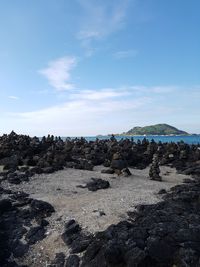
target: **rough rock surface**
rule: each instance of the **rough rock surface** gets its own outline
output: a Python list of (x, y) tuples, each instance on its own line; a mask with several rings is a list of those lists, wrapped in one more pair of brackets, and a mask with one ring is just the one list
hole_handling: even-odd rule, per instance
[(163, 179), (160, 176), (160, 170), (159, 165), (158, 158), (157, 154), (154, 154), (151, 166), (150, 165), (149, 176), (151, 180), (161, 181)]
[(96, 233), (86, 250), (81, 259), (80, 267), (109, 267), (113, 266), (128, 267), (136, 266), (141, 267), (160, 267), (183, 266), (196, 267), (200, 266), (200, 206), (199, 201), (200, 183), (196, 182), (190, 184), (177, 186), (172, 189), (170, 193), (166, 195), (164, 200), (158, 204), (148, 205), (141, 205), (137, 207), (137, 211), (129, 214), (130, 220), (121, 222), (116, 225), (112, 225), (105, 231)]
[[(18, 266), (14, 259), (17, 259), (25, 255), (29, 249), (30, 245), (34, 244), (40, 240), (44, 239), (46, 236), (45, 234), (46, 230), (45, 226), (49, 223), (43, 223), (45, 222), (44, 218), (51, 215), (54, 210), (52, 206), (44, 201), (30, 199), (27, 194), (23, 192), (16, 192), (5, 190), (1, 187), (0, 190), (0, 195), (7, 195), (7, 198), (0, 199), (0, 266), (3, 267), (14, 266)], [(36, 219), (40, 224), (33, 226)]]
[(83, 233), (82, 229), (81, 228), (78, 223), (75, 220), (71, 220), (65, 224), (65, 229), (63, 235), (62, 233), (62, 238), (66, 245), (70, 246), (71, 250), (71, 253), (79, 253), (86, 250), (86, 249), (89, 245), (91, 243), (93, 236), (90, 234)]
[(91, 181), (86, 184), (86, 188), (87, 187), (89, 191), (96, 191), (102, 189), (106, 189), (110, 187), (110, 183), (109, 182), (99, 178), (100, 179), (96, 178), (91, 178)]
[[(97, 140), (93, 142), (88, 142), (84, 138), (63, 140), (59, 137), (48, 136), (41, 139), (17, 134), (13, 132), (11, 134), (0, 136), (0, 182), (8, 182), (12, 186), (28, 183), (30, 178), (35, 174), (45, 173), (50, 174), (67, 167), (92, 171), (94, 166), (102, 164), (119, 175), (129, 167), (143, 169), (151, 163), (154, 155), (156, 153), (160, 164), (176, 168), (179, 173), (193, 176), (196, 180), (187, 180), (185, 184), (176, 186), (168, 193), (161, 191), (165, 200), (156, 204), (138, 206), (136, 211), (129, 211), (129, 219), (111, 225), (104, 231), (93, 234), (84, 231), (77, 221), (71, 220), (66, 223), (62, 236), (63, 244), (70, 249), (71, 255), (63, 253), (56, 253), (51, 265), (82, 267), (169, 267), (173, 266), (182, 267), (200, 267), (200, 261), (200, 179), (200, 145), (188, 145), (183, 142), (175, 143), (157, 143), (146, 140), (136, 142), (126, 139), (118, 142), (113, 136), (108, 140)], [(32, 246), (45, 239), (48, 221), (44, 219), (54, 213), (54, 208), (49, 204), (43, 201), (30, 198), (26, 192), (0, 188), (0, 267), (22, 267), (21, 260), (28, 252)], [(109, 182), (95, 179), (87, 184), (88, 189), (93, 191), (109, 187)], [(100, 193), (96, 192), (91, 195)]]
[(36, 137), (31, 137), (24, 135), (17, 135), (14, 131), (7, 135), (0, 136), (0, 165), (2, 169), (0, 173), (1, 179), (6, 179), (13, 184), (18, 184), (25, 181), (28, 181), (31, 176), (35, 174), (46, 173), (52, 173), (65, 167), (88, 170), (93, 170), (93, 166), (104, 164), (105, 167), (111, 167), (111, 170), (119, 174), (128, 167), (134, 167), (142, 169), (147, 167), (152, 161), (154, 153), (158, 153), (159, 163), (175, 167), (181, 172), (194, 175), (196, 177), (200, 177), (199, 159), (200, 161), (200, 147), (197, 145), (188, 145), (183, 142), (175, 143), (156, 143), (152, 140), (151, 142), (144, 138), (143, 142), (126, 139), (118, 141), (113, 136), (107, 140), (87, 141), (83, 138), (68, 139), (64, 140), (59, 137), (49, 136), (40, 139)]

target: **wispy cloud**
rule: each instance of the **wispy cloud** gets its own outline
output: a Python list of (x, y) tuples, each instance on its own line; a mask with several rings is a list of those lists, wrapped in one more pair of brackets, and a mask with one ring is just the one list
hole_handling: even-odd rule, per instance
[(138, 55), (138, 51), (136, 50), (126, 50), (122, 51), (119, 51), (113, 54), (114, 58), (119, 59), (129, 58), (136, 57)]
[[(191, 117), (197, 116), (198, 99), (193, 93), (198, 89), (194, 88), (186, 89), (182, 87), (169, 85), (170, 86), (148, 86), (136, 85), (134, 86), (127, 86), (116, 88), (105, 88), (93, 90), (77, 90), (69, 91), (67, 95), (67, 100), (52, 106), (41, 109), (19, 113), (5, 114), (0, 118), (0, 122), (4, 125), (9, 125), (3, 130), (8, 132), (14, 129), (19, 132), (41, 136), (41, 135), (50, 133), (55, 135), (72, 136), (103, 134), (115, 132), (118, 133), (137, 125), (145, 125), (164, 122), (177, 126), (177, 122), (185, 124), (185, 117), (181, 117), (183, 109), (187, 109), (191, 111), (187, 119), (189, 121)], [(181, 106), (177, 106), (175, 99), (180, 98)], [(187, 101), (189, 96), (192, 101)]]
[(150, 87), (150, 90), (154, 93), (162, 94), (175, 92), (180, 89), (180, 87), (171, 85), (172, 86), (160, 86)]
[(92, 54), (93, 50), (91, 43), (94, 41), (99, 40), (106, 37), (122, 28), (125, 22), (126, 13), (128, 6), (129, 0), (118, 0), (100, 1), (100, 2), (89, 0), (78, 0), (83, 12), (83, 15), (79, 32), (77, 33), (77, 37), (85, 48), (87, 50)]
[(48, 63), (48, 67), (39, 71), (39, 73), (43, 75), (48, 80), (49, 84), (57, 90), (60, 91), (72, 89), (74, 88), (74, 84), (70, 82), (71, 74), (71, 70), (77, 65), (77, 61), (76, 57), (71, 57), (67, 56), (65, 57), (59, 58), (55, 60)]
[(138, 85), (134, 86), (130, 86), (129, 89), (139, 93), (145, 94), (143, 93), (158, 94), (166, 94), (170, 93), (175, 92), (180, 89), (180, 87), (172, 85), (166, 86), (147, 86)]
[(111, 88), (105, 88), (107, 89), (95, 90), (83, 90), (70, 95), (71, 100), (72, 99), (76, 99), (93, 100), (99, 100), (110, 99), (114, 98), (123, 97), (128, 95), (131, 93), (127, 90), (117, 89), (118, 90)]
[(10, 99), (15, 100), (19, 100), (19, 97), (17, 96), (11, 95), (7, 97)]
[[(9, 115), (9, 119), (15, 122), (16, 125), (12, 124), (12, 125), (16, 130), (20, 129), (26, 133), (28, 128), (34, 134), (39, 135), (51, 133), (53, 134), (68, 135), (83, 135), (112, 132), (114, 127), (119, 127), (119, 125), (123, 125), (123, 121), (127, 119), (129, 112), (138, 112), (143, 107), (152, 101), (150, 97), (128, 97), (129, 92), (119, 88), (115, 89), (109, 88), (111, 89), (93, 90), (86, 90), (82, 92), (73, 93), (69, 99), (69, 100), (63, 103), (46, 108), (29, 112), (15, 113)], [(115, 125), (115, 118), (118, 118), (118, 122)], [(24, 127), (26, 124), (26, 130)], [(46, 129), (47, 133), (44, 129)]]

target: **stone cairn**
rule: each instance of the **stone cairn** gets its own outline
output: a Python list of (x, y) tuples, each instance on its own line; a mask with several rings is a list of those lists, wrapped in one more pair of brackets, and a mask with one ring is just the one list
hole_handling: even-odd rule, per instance
[(150, 180), (162, 181), (162, 178), (160, 176), (160, 171), (158, 159), (158, 155), (156, 154), (154, 154), (153, 157), (152, 163), (150, 167), (149, 174)]
[(122, 155), (118, 152), (116, 153), (114, 153), (112, 159), (111, 164), (111, 168), (117, 175), (121, 175), (122, 174), (126, 177), (131, 175), (131, 173), (127, 166), (127, 162), (123, 159)]

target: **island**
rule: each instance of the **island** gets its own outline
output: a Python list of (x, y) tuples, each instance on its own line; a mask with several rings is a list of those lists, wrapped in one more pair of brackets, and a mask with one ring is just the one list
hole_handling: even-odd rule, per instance
[(134, 127), (128, 131), (121, 134), (117, 134), (118, 136), (121, 135), (125, 135), (129, 136), (136, 135), (189, 135), (188, 133), (182, 130), (180, 130), (170, 125), (166, 124), (155, 124), (157, 125), (153, 125), (142, 127), (136, 126), (138, 127)]

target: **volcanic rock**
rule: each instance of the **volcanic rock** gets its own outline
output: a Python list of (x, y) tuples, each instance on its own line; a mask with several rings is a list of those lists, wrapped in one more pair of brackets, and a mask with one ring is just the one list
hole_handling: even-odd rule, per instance
[(33, 199), (30, 204), (31, 210), (31, 212), (37, 217), (41, 217), (39, 216), (45, 217), (50, 216), (52, 212), (56, 212), (55, 211), (52, 205), (44, 201)]
[(160, 169), (159, 167), (158, 158), (157, 154), (154, 154), (152, 163), (150, 167), (149, 174), (150, 179), (153, 180), (160, 181), (162, 180), (159, 174), (160, 174)]
[(71, 253), (79, 253), (86, 250), (89, 245), (91, 242), (93, 237), (91, 234), (87, 234), (83, 233), (81, 228), (78, 223), (74, 220), (71, 220), (65, 224), (65, 228), (64, 232), (61, 237), (66, 245), (70, 246), (71, 250)]
[(67, 259), (64, 267), (79, 267), (80, 258), (76, 255), (70, 255)]
[(147, 267), (158, 267), (185, 266), (186, 262), (188, 267), (199, 266), (200, 258), (200, 231), (199, 222), (200, 218), (199, 199), (200, 183), (197, 182), (189, 184), (176, 186), (171, 191), (165, 195), (165, 200), (159, 203), (150, 205), (141, 205), (137, 207), (137, 212), (130, 214), (130, 221), (125, 221), (121, 222), (116, 225), (111, 225), (104, 231), (96, 234), (87, 248), (82, 258), (82, 266), (93, 267), (100, 266)]
[(96, 178), (91, 178), (92, 181), (91, 181), (86, 184), (86, 188), (87, 187), (89, 191), (96, 191), (102, 189), (106, 189), (110, 187), (110, 183), (109, 182), (99, 178), (100, 179)]

